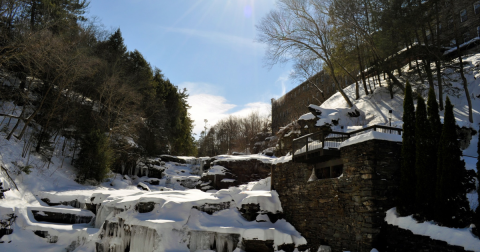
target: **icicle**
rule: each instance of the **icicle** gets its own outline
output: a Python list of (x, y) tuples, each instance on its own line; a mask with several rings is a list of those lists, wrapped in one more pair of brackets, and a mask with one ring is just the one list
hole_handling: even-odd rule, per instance
[(215, 233), (211, 232), (203, 231), (191, 231), (190, 233), (190, 237), (189, 248), (191, 252), (194, 252), (198, 250), (208, 250), (213, 249), (213, 248), (215, 241)]
[(309, 182), (315, 181), (319, 179), (317, 177), (316, 175), (315, 168), (313, 168), (312, 171), (312, 173), (308, 181)]

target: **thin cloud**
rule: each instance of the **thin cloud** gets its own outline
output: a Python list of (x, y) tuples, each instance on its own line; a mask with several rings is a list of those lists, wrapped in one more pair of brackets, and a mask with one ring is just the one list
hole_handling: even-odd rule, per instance
[(240, 46), (262, 49), (262, 44), (257, 43), (252, 39), (237, 36), (219, 32), (204, 30), (199, 30), (187, 28), (169, 27), (159, 27), (167, 32), (178, 33), (190, 36), (197, 37), (208, 40), (213, 42), (226, 44)]
[[(221, 120), (228, 117), (230, 115), (241, 117), (245, 117), (253, 112), (258, 111), (261, 116), (270, 116), (271, 108), (269, 103), (259, 102), (249, 103), (243, 106), (239, 106), (229, 103), (225, 97), (217, 94), (218, 90), (213, 85), (206, 83), (185, 82), (179, 85), (180, 88), (187, 88), (189, 95), (187, 101), (191, 108), (189, 110), (190, 116), (194, 123), (193, 133), (195, 133), (197, 138), (199, 137), (205, 126), (204, 119), (208, 120), (207, 124), (207, 128), (211, 127)], [(232, 112), (233, 109), (241, 107), (237, 112)]]
[(274, 98), (277, 99), (286, 94), (287, 90), (287, 85), (291, 79), (290, 76), (293, 71), (294, 70), (288, 70), (283, 73), (277, 78), (276, 83), (278, 83), (280, 85), (281, 89), (282, 90), (280, 95), (273, 95)]
[(271, 114), (271, 106), (269, 103), (259, 102), (255, 102), (253, 103), (249, 103), (244, 106), (244, 108), (236, 112), (232, 113), (232, 115), (240, 117), (245, 117), (249, 115), (249, 114), (253, 112), (257, 112), (262, 116), (267, 116)]

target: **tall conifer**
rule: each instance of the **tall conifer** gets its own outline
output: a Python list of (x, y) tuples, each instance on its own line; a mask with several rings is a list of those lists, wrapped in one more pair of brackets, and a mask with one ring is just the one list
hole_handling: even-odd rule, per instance
[(459, 147), (456, 130), (456, 123), (453, 112), (453, 106), (447, 96), (445, 108), (444, 122), (442, 130), (442, 134), (439, 142), (437, 172), (436, 195), (436, 203), (435, 220), (444, 225), (452, 227), (465, 227), (467, 223), (470, 209), (469, 204), (466, 198), (466, 193), (464, 185), (466, 172), (465, 167), (465, 163), (461, 158), (461, 151)]
[(428, 179), (429, 180), (425, 181), (426, 185), (427, 194), (430, 195), (427, 199), (427, 211), (425, 217), (428, 219), (434, 219), (433, 211), (434, 213), (435, 197), (432, 196), (435, 195), (436, 178), (437, 168), (437, 160), (438, 144), (440, 140), (442, 129), (442, 124), (440, 120), (439, 111), (439, 107), (436, 98), (434, 90), (430, 88), (428, 96), (427, 107), (427, 111), (428, 119), (430, 130), (429, 134), (430, 136), (429, 142), (427, 150), (428, 151), (427, 160), (427, 171), (426, 169)]
[[(480, 183), (480, 129), (479, 127), (478, 135), (477, 152), (477, 161), (476, 165), (477, 171), (477, 181), (479, 181)], [(474, 223), (476, 227), (475, 230), (476, 235), (480, 237), (480, 205), (478, 205), (476, 210), (474, 218)], [(477, 195), (480, 202), (480, 184), (479, 187), (477, 189)]]
[[(440, 120), (439, 111), (439, 106), (436, 99), (435, 93), (433, 89), (430, 89), (429, 91), (427, 105), (428, 120), (430, 124), (432, 136), (436, 141), (437, 144), (439, 140), (441, 135), (442, 129), (442, 125)], [(436, 159), (435, 162), (436, 164)]]
[(415, 111), (411, 86), (409, 82), (407, 81), (406, 85), (404, 102), (403, 125), (402, 158), (399, 194), (398, 210), (399, 214), (404, 215), (412, 214), (414, 210), (416, 181), (415, 180), (416, 176), (415, 171), (416, 152), (415, 151), (416, 144), (415, 137)]
[(415, 123), (416, 125), (415, 130), (416, 152), (415, 170), (416, 178), (416, 185), (415, 212), (419, 214), (423, 220), (429, 212), (429, 199), (432, 194), (429, 194), (429, 189), (430, 185), (429, 182), (431, 174), (429, 174), (429, 163), (428, 165), (430, 151), (431, 145), (430, 147), (431, 140), (429, 123), (427, 119), (427, 113), (424, 99), (420, 96), (417, 97), (417, 106), (415, 116)]

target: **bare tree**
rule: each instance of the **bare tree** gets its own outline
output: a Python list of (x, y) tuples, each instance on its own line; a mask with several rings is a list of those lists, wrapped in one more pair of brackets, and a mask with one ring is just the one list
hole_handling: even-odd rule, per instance
[(312, 98), (318, 101), (319, 104), (326, 100), (325, 94), (323, 90), (323, 86), (321, 84), (321, 78), (320, 73), (323, 67), (321, 61), (313, 59), (297, 59), (294, 66), (294, 71), (291, 73), (290, 78), (298, 80), (302, 82), (306, 82), (313, 86), (320, 92), (317, 93), (321, 94), (321, 97), (317, 97), (312, 94)]
[(273, 65), (278, 63), (301, 58), (314, 58), (322, 60), (325, 63), (326, 69), (333, 80), (337, 89), (341, 94), (349, 107), (354, 106), (343, 90), (336, 76), (335, 65), (335, 60), (332, 56), (332, 52), (334, 45), (331, 40), (332, 27), (329, 23), (329, 18), (326, 12), (327, 6), (324, 5), (324, 1), (318, 0), (305, 1), (291, 0), (278, 0), (278, 9), (270, 12), (257, 27), (259, 34), (258, 40), (268, 46), (266, 59), (268, 65)]

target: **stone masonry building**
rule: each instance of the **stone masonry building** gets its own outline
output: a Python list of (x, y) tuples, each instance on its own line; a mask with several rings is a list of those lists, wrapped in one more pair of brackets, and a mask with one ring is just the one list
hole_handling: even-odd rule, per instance
[[(274, 134), (278, 132), (279, 128), (284, 126), (299, 118), (302, 115), (309, 112), (308, 105), (312, 104), (319, 105), (329, 98), (337, 92), (332, 78), (323, 70), (322, 70), (281, 97), (277, 99), (271, 98), (272, 114), (272, 133)], [(352, 83), (352, 80), (346, 77), (341, 76), (336, 78), (344, 89), (348, 84)]]
[(480, 1), (476, 0), (446, 0), (441, 3), (440, 19), (439, 30), (445, 46), (454, 46), (456, 36), (459, 40), (459, 44), (464, 43), (476, 37), (480, 37)]

